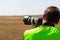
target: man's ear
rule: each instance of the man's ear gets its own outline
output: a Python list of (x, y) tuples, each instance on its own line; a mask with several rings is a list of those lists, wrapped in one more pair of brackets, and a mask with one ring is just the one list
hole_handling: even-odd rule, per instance
[(46, 20), (45, 15), (43, 15), (42, 18), (44, 20)]
[(44, 19), (44, 15), (43, 14), (42, 19)]

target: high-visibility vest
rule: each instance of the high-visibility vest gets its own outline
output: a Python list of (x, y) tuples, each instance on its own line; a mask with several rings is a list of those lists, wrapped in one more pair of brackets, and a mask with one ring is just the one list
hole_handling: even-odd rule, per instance
[(58, 28), (47, 26), (41, 26), (39, 27), (25, 31), (24, 33), (23, 40), (60, 40), (60, 28)]

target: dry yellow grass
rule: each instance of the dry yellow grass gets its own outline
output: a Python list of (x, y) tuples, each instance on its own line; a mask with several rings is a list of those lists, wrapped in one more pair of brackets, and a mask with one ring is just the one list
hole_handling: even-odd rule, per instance
[(23, 21), (23, 17), (22, 16), (18, 17), (18, 16), (13, 17), (15, 16), (8, 17), (10, 16), (6, 17), (4, 16), (2, 17), (1, 15), (0, 20), (0, 40), (22, 40), (23, 36), (23, 33), (26, 29), (33, 28), (29, 25), (24, 25), (22, 19)]
[[(31, 29), (33, 27), (30, 25), (24, 25), (23, 22), (23, 16), (0, 16), (0, 40), (22, 40), (24, 31), (28, 29)], [(58, 25), (59, 27), (59, 24)]]

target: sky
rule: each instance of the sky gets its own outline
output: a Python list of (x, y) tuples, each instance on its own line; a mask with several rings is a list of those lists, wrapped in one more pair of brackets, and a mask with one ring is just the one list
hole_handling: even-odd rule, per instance
[(43, 15), (44, 14), (44, 10), (49, 6), (57, 6), (60, 10), (60, 6), (59, 3), (60, 5), (60, 0), (0, 0), (0, 16), (15, 16), (28, 15)]

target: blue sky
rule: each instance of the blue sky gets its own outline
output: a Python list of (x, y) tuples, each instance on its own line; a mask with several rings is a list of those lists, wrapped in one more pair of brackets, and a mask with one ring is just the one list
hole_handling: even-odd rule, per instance
[(27, 15), (42, 15), (43, 14), (45, 9), (49, 6), (56, 6), (60, 8), (60, 4), (59, 6), (60, 2), (60, 0), (0, 0), (0, 16), (14, 16)]

